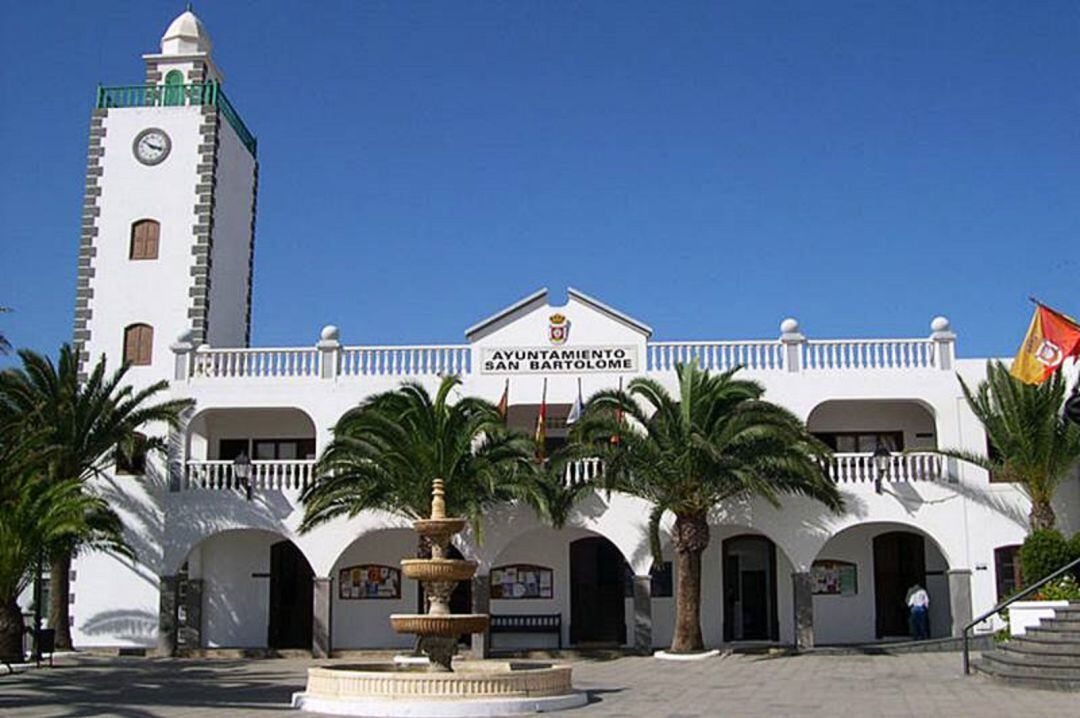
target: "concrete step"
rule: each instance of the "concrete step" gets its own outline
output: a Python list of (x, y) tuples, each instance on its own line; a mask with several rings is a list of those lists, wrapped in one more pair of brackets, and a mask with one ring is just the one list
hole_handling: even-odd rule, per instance
[(1025, 675), (1016, 673), (1001, 665), (982, 660), (977, 660), (972, 663), (973, 669), (989, 677), (996, 682), (1017, 686), (1047, 690), (1074, 691), (1080, 691), (1080, 680), (1063, 679)]
[[(1019, 659), (1026, 659), (1039, 662), (1046, 665), (1072, 666), (1080, 667), (1080, 647), (1066, 646), (1072, 650), (1058, 651), (1045, 651), (1042, 645), (1020, 644), (1014, 641), (1010, 641), (998, 646), (996, 650)], [(1060, 646), (1051, 646), (1055, 649)]]
[(1080, 644), (1080, 630), (1073, 630), (1066, 628), (1058, 628), (1052, 625), (1042, 625), (1031, 627), (1026, 630), (1025, 635), (1046, 636), (1056, 636), (1068, 641), (1075, 642)]
[(1041, 619), (1039, 626), (1042, 627), (1054, 628), (1062, 630), (1076, 631), (1080, 631), (1080, 614), (1074, 618), (1063, 619), (1056, 617), (1053, 619)]
[(1034, 656), (1019, 654), (1012, 654), (995, 650), (983, 654), (983, 661), (997, 670), (1015, 675), (1080, 681), (1080, 664), (1062, 665), (1049, 665), (1043, 661), (1041, 656)]
[(1024, 635), (1010, 639), (1009, 644), (1025, 646), (1025, 650), (1032, 652), (1057, 653), (1073, 653), (1080, 649), (1076, 642), (1055, 634), (1033, 634), (1029, 632)]

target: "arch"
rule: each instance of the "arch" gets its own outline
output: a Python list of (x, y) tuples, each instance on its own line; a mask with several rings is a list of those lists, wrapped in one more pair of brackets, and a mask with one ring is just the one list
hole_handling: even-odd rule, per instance
[[(854, 523), (831, 535), (818, 551), (810, 567), (811, 575), (817, 587), (813, 596), (815, 639), (822, 644), (863, 643), (909, 635), (906, 599), (912, 584), (919, 583), (929, 592), (931, 637), (951, 636), (952, 618), (948, 573), (953, 564), (941, 541), (926, 528), (909, 523), (889, 520)], [(835, 571), (842, 587), (823, 591), (828, 570)], [(849, 572), (847, 576), (839, 577), (840, 570)]]
[(135, 221), (131, 224), (129, 254), (129, 260), (158, 260), (159, 252), (160, 224), (156, 219), (144, 218)]
[(184, 100), (183, 87), (185, 83), (183, 74), (180, 70), (173, 69), (166, 74), (164, 82), (165, 87), (164, 91), (163, 104), (167, 106), (178, 106), (184, 104)]
[[(304, 409), (295, 406), (247, 407), (206, 407), (193, 415), (188, 422), (185, 440), (185, 451), (188, 458), (213, 459), (235, 457), (223, 455), (221, 441), (226, 440), (248, 440), (249, 445), (244, 449), (251, 459), (260, 459), (254, 442), (260, 439), (276, 440), (299, 439), (315, 441), (318, 436), (315, 422), (310, 413)], [(314, 451), (313, 445), (302, 447)], [(296, 456), (302, 459), (307, 456)]]
[(214, 532), (195, 541), (181, 560), (176, 572), (179, 577), (178, 601), (184, 606), (183, 616), (193, 616), (189, 626), (181, 621), (180, 634), (192, 636), (192, 647), (230, 647), (311, 648), (312, 569), (310, 560), (298, 544), (282, 532), (258, 528), (234, 528)]
[(923, 399), (910, 398), (846, 399), (829, 399), (816, 404), (807, 416), (806, 424), (810, 432), (825, 440), (834, 450), (844, 453), (872, 453), (880, 442), (893, 451), (923, 448), (936, 448), (937, 434), (937, 413), (933, 406)]
[(146, 366), (152, 364), (153, 346), (153, 329), (150, 325), (142, 323), (136, 323), (127, 326), (124, 331), (123, 344), (123, 355), (125, 363), (135, 366)]

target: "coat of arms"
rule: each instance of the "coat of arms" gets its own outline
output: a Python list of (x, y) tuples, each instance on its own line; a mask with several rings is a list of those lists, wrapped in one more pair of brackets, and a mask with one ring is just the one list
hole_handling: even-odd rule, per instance
[(562, 345), (567, 341), (570, 327), (570, 323), (566, 316), (557, 313), (550, 316), (549, 321), (549, 340), (552, 345)]

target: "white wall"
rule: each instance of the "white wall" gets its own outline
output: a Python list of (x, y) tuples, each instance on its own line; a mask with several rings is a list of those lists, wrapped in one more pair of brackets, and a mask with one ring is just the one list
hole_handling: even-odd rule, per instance
[(339, 599), (338, 571), (344, 567), (362, 564), (376, 564), (399, 567), (401, 559), (415, 557), (418, 544), (416, 534), (409, 529), (391, 529), (370, 533), (357, 540), (344, 551), (331, 572), (332, 586), (332, 645), (335, 650), (359, 648), (411, 648), (415, 639), (412, 635), (397, 634), (391, 627), (389, 618), (392, 613), (416, 614), (418, 605), (418, 582), (402, 577), (401, 599)]
[[(876, 597), (874, 581), (873, 537), (889, 531), (910, 529), (900, 526), (872, 525), (848, 529), (829, 540), (818, 556), (818, 560), (834, 560), (851, 562), (857, 565), (857, 594), (853, 596), (831, 595), (817, 595), (813, 596), (815, 641), (820, 645), (833, 644), (868, 643), (876, 641)], [(942, 637), (951, 635), (951, 616), (949, 600), (948, 579), (946, 575), (929, 575), (925, 586), (931, 600), (930, 619), (931, 637)], [(927, 572), (943, 572), (949, 568), (932, 540), (925, 539), (925, 559)], [(901, 596), (896, 600), (903, 601), (906, 596)]]
[(252, 214), (255, 186), (255, 161), (228, 121), (221, 116), (219, 127), (219, 137), (213, 217), (213, 241), (207, 342), (214, 346), (246, 346), (248, 286), (250, 271), (249, 262), (252, 246)]
[(203, 645), (210, 648), (225, 647), (266, 647), (268, 638), (270, 554), (272, 545), (283, 539), (279, 535), (265, 531), (246, 530), (242, 531), (229, 531), (211, 536), (195, 549), (198, 553), (199, 574), (190, 577), (203, 579)]

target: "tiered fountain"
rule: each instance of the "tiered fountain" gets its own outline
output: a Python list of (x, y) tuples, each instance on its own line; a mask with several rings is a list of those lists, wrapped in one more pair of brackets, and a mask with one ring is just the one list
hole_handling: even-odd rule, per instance
[(395, 631), (419, 636), (420, 649), (429, 659), (423, 664), (372, 663), (309, 668), (307, 691), (293, 695), (293, 706), (308, 711), (357, 716), (504, 716), (557, 710), (585, 705), (588, 697), (572, 689), (571, 666), (537, 662), (484, 660), (454, 660), (459, 635), (486, 632), (490, 620), (487, 614), (451, 614), (448, 601), (457, 583), (472, 579), (477, 569), (477, 562), (446, 558), (451, 538), (465, 528), (466, 519), (446, 517), (443, 480), (434, 480), (431, 517), (413, 522), (414, 531), (430, 540), (433, 550), (431, 559), (406, 559), (401, 562), (404, 575), (422, 583), (429, 607), (423, 615), (393, 614), (390, 621)]

